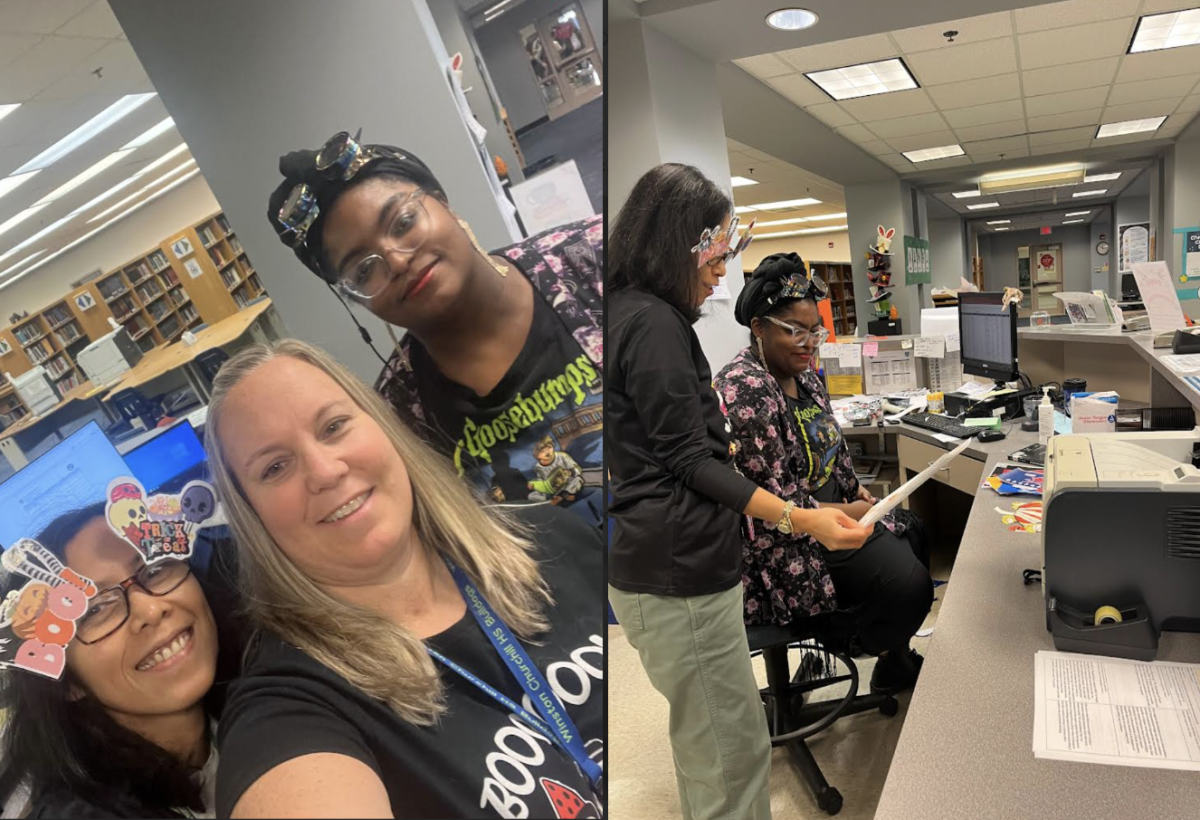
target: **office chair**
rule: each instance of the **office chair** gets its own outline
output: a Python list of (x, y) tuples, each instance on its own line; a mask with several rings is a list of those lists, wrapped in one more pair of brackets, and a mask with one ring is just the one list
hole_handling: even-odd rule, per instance
[[(843, 717), (876, 709), (886, 717), (897, 715), (898, 701), (890, 695), (858, 694), (859, 672), (851, 656), (850, 643), (855, 633), (854, 618), (857, 608), (795, 619), (789, 627), (767, 625), (746, 627), (751, 655), (761, 654), (766, 668), (767, 686), (760, 691), (773, 747), (786, 747), (813, 794), (819, 808), (830, 815), (836, 815), (842, 807), (843, 797), (825, 778), (806, 741)], [(842, 698), (805, 703), (811, 692), (849, 681), (849, 689)], [(807, 651), (794, 675), (789, 671), (788, 646), (798, 646)], [(844, 673), (837, 672), (839, 662), (844, 668)]]

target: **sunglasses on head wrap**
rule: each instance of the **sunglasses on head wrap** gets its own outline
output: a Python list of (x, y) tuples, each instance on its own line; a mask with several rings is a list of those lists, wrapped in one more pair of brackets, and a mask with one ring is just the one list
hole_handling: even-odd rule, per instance
[(752, 232), (756, 220), (750, 222), (740, 239), (735, 243), (736, 233), (740, 218), (734, 215), (727, 230), (722, 231), (720, 225), (705, 229), (698, 244), (690, 250), (698, 255), (698, 268), (713, 264), (722, 259), (729, 261), (746, 249), (753, 239)]
[(812, 298), (818, 301), (828, 295), (828, 286), (819, 275), (797, 271), (785, 279), (781, 280), (783, 285), (779, 292), (767, 300), (767, 305), (772, 305), (782, 300)]

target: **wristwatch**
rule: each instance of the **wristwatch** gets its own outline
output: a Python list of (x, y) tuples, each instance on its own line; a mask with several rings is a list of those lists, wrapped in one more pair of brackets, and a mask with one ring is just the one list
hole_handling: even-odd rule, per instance
[(790, 516), (796, 505), (794, 501), (787, 501), (784, 508), (780, 519), (777, 523), (776, 528), (779, 532), (789, 535), (793, 533), (793, 526)]

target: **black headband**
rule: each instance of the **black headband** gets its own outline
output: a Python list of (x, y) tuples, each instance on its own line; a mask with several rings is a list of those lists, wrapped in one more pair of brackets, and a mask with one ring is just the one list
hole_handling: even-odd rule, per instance
[(807, 298), (817, 301), (825, 295), (827, 288), (819, 276), (810, 276), (802, 258), (795, 252), (774, 254), (763, 259), (755, 269), (739, 295), (735, 308), (735, 318), (741, 324), (748, 327), (754, 318), (760, 318), (768, 313), (782, 301)]

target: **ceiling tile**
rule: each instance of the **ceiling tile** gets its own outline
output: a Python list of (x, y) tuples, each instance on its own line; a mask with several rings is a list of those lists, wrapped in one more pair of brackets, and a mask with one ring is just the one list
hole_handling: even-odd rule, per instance
[(1154, 79), (1164, 77), (1200, 74), (1200, 48), (1194, 46), (1125, 55), (1116, 78), (1117, 83)]
[(1022, 69), (1031, 69), (1080, 62), (1123, 54), (1132, 35), (1134, 19), (1120, 19), (1046, 31), (1041, 31), (1019, 35), (1018, 40)]
[(36, 0), (32, 3), (27, 0), (0, 0), (0, 31), (9, 32), (32, 32), (45, 34), (53, 32), (86, 8), (94, 0)]
[(43, 35), (27, 33), (16, 33), (0, 32), (0, 68), (14, 62), (29, 51), (43, 39)]
[(1021, 98), (1021, 89), (1018, 74), (1013, 73), (1004, 75), (930, 87), (927, 92), (939, 108), (947, 109), (973, 106)]
[(747, 72), (761, 79), (775, 77), (792, 73), (792, 68), (777, 57), (772, 53), (733, 60), (733, 62)]
[(1027, 129), (1024, 118), (1017, 120), (1013, 120), (1006, 122), (960, 128), (954, 129), (961, 141), (974, 141), (997, 138), (1025, 133)]
[(1197, 86), (1200, 79), (1193, 75), (1178, 76), (1126, 83), (1119, 83), (1114, 86), (1108, 100), (1108, 105), (1118, 105), (1132, 102), (1184, 96)]
[(1088, 109), (1103, 107), (1109, 92), (1109, 86), (1098, 87), (1046, 95), (1027, 97), (1025, 101), (1025, 109), (1028, 117), (1037, 117)]
[(938, 131), (907, 136), (900, 136), (887, 139), (888, 144), (898, 152), (903, 152), (952, 145), (957, 143), (957, 137), (949, 130)]
[(1196, 119), (1197, 113), (1193, 112), (1176, 113), (1169, 117), (1160, 128), (1156, 135), (1162, 137), (1172, 137), (1178, 134), (1189, 125), (1192, 121)]
[(1005, 102), (950, 110), (943, 113), (949, 123), (955, 128), (983, 125), (994, 123), (1017, 120), (1025, 114), (1020, 100), (1011, 100)]
[(884, 141), (878, 140), (874, 141), (860, 143), (859, 147), (871, 154), (878, 156), (883, 154), (892, 153), (894, 149), (888, 146)]
[(108, 3), (104, 0), (97, 0), (54, 32), (58, 34), (76, 36), (110, 38), (115, 39), (122, 37), (123, 32)]
[(1035, 133), (1029, 134), (1029, 144), (1034, 147), (1047, 145), (1078, 142), (1082, 141), (1089, 142), (1094, 137), (1096, 130), (1095, 126), (1090, 125), (1081, 127)]
[(94, 38), (72, 38), (55, 36), (45, 38), (20, 58), (0, 72), (0, 99), (8, 103), (26, 101), (107, 45), (111, 41)]
[(749, 146), (743, 146), (740, 152), (752, 160), (763, 162), (774, 160), (774, 157), (766, 153), (753, 148)]
[(1098, 124), (1100, 120), (1101, 109), (1097, 108), (1085, 111), (1075, 112), (1039, 117), (1029, 118), (1028, 123), (1030, 132), (1052, 131), (1067, 128), (1080, 127), (1086, 125)]
[(849, 140), (860, 143), (877, 140), (877, 136), (864, 126), (859, 124), (847, 125), (835, 129), (839, 135)]
[[(103, 48), (38, 94), (38, 99), (75, 99), (90, 95), (108, 95), (117, 97), (137, 93), (152, 93), (155, 89), (129, 43), (123, 40), (112, 40)], [(98, 78), (91, 72), (98, 67), (103, 67), (102, 77)]]
[(1176, 113), (1193, 112), (1200, 111), (1200, 94), (1195, 94), (1187, 97), (1182, 101), (1176, 110)]
[(1195, 0), (1145, 0), (1144, 5), (1141, 11), (1142, 15), (1183, 9), (1195, 7)]
[(801, 107), (831, 102), (830, 97), (804, 76), (797, 74), (791, 74), (766, 80), (765, 82), (785, 97)]
[(929, 161), (918, 163), (910, 163), (913, 171), (927, 171), (968, 165), (972, 165), (972, 160), (966, 156), (948, 158), (946, 159)]
[(1036, 6), (1015, 11), (1017, 31), (1021, 33), (1042, 31), (1046, 29), (1059, 28), (1093, 22), (1133, 16), (1138, 13), (1139, 0), (1067, 0), (1069, 1)]
[(993, 162), (1028, 157), (1030, 154), (1028, 147), (1020, 147), (1001, 151), (979, 152), (969, 152), (968, 155), (973, 163), (978, 163)]
[(1004, 153), (1028, 148), (1027, 138), (1023, 135), (966, 143), (962, 146), (967, 153), (974, 157), (980, 155)]
[(836, 68), (875, 61), (897, 56), (897, 50), (886, 34), (875, 34), (867, 36), (809, 46), (775, 53), (775, 55), (799, 71), (806, 72)]
[(1108, 123), (1167, 115), (1174, 111), (1181, 99), (1177, 98), (1166, 100), (1149, 100), (1121, 105), (1110, 105), (1104, 109), (1101, 122)]
[[(1012, 26), (1009, 12), (982, 15), (970, 18), (916, 27), (892, 32), (892, 36), (904, 51), (909, 54), (918, 52), (957, 46), (1012, 35)], [(948, 43), (942, 32), (955, 30), (959, 32), (952, 43)]]
[(843, 101), (842, 107), (856, 117), (859, 121), (868, 122), (920, 114), (935, 111), (935, 106), (924, 89), (912, 89)]
[(1035, 156), (1080, 151), (1088, 149), (1091, 144), (1091, 140), (1087, 140), (1068, 143), (1063, 143), (1048, 145), (1032, 146), (1030, 153)]
[(810, 114), (830, 126), (841, 126), (855, 123), (855, 119), (836, 102), (825, 103), (825, 104), (810, 106), (804, 109)]
[(945, 120), (938, 113), (927, 113), (914, 116), (883, 120), (869, 125), (870, 129), (880, 137), (887, 140), (893, 137), (898, 137), (944, 130), (946, 126)]
[(1058, 66), (1050, 68), (1028, 70), (1022, 71), (1022, 83), (1026, 95), (1041, 95), (1098, 86), (1108, 86), (1112, 81), (1121, 59), (1117, 56), (1103, 59)]
[(957, 46), (906, 56), (906, 61), (922, 86), (929, 86), (1010, 73), (1017, 70), (1016, 55), (1012, 38), (1003, 38), (961, 46)]

